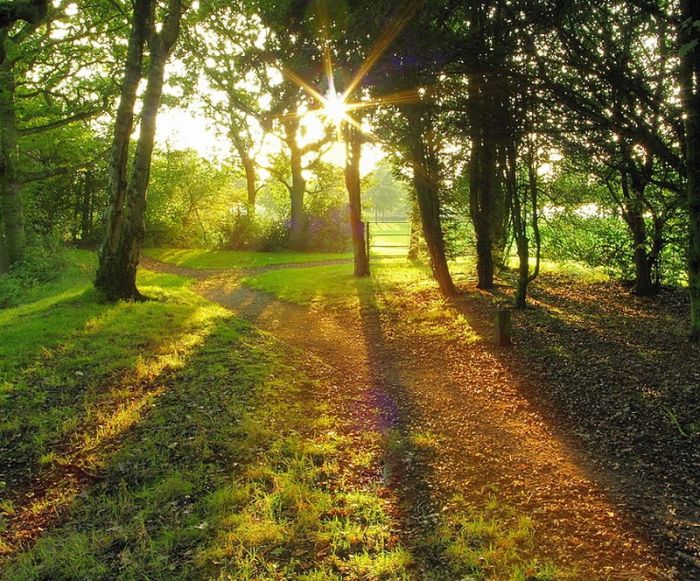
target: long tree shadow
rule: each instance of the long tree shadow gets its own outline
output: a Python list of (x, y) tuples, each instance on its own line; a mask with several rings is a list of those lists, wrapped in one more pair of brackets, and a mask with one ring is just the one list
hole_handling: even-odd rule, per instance
[[(494, 499), (493, 494), (476, 492), (469, 498), (463, 496), (471, 486), (468, 481), (457, 482), (455, 487), (445, 487), (435, 470), (436, 462), (443, 470), (445, 454), (470, 454), (472, 450), (440, 450), (447, 440), (441, 431), (443, 418), (430, 416), (431, 411), (421, 405), (416, 390), (431, 392), (443, 378), (425, 369), (422, 362), (408, 361), (415, 354), (405, 351), (406, 344), (394, 336), (389, 343), (386, 337), (387, 321), (381, 319), (390, 303), (385, 294), (391, 291), (375, 280), (373, 285), (358, 289), (360, 323), (369, 367), (370, 386), (367, 394), (377, 412), (376, 428), (384, 432), (387, 483), (399, 498), (404, 531), (404, 541), (416, 560), (417, 572), (423, 578), (437, 579), (460, 578), (473, 575), (509, 576), (523, 574), (534, 579), (550, 578), (547, 573), (538, 574), (541, 564), (532, 554), (538, 552), (528, 543), (529, 534), (517, 524), (522, 515), (513, 514), (510, 507)], [(485, 487), (495, 493), (497, 487), (493, 481)], [(499, 550), (498, 546), (508, 546), (510, 552)], [(526, 562), (532, 563), (529, 567), (518, 568)]]
[[(50, 508), (52, 519), (41, 520), (41, 530), (33, 530), (31, 537), (17, 537), (17, 526), (25, 524), (18, 513), (4, 533), (9, 545), (18, 540), (25, 550), (5, 566), (6, 579), (51, 578), (264, 578), (272, 575), (292, 579), (307, 573), (331, 578), (349, 574), (357, 578), (377, 578), (391, 558), (401, 567), (405, 557), (392, 541), (387, 518), (372, 489), (359, 490), (346, 482), (343, 471), (351, 441), (335, 431), (335, 416), (329, 415), (321, 398), (325, 388), (288, 363), (279, 343), (230, 314), (205, 325), (205, 335), (182, 354), (180, 364), (150, 375), (137, 390), (147, 398), (117, 435), (94, 442), (95, 472), (62, 498), (62, 505)], [(40, 516), (45, 507), (37, 503), (30, 514)], [(116, 410), (107, 420), (121, 418), (121, 410)], [(354, 450), (355, 457), (362, 459), (363, 450)], [(60, 486), (58, 482), (47, 481), (46, 486)]]
[[(514, 377), (522, 378), (517, 387), (524, 396), (540, 405), (558, 437), (579, 452), (579, 462), (593, 480), (604, 484), (610, 495), (610, 501), (643, 536), (650, 539), (689, 578), (700, 571), (700, 546), (697, 529), (700, 513), (697, 499), (700, 492), (700, 457), (697, 444), (699, 435), (691, 430), (700, 420), (697, 401), (691, 397), (690, 385), (696, 385), (699, 376), (697, 350), (688, 346), (678, 332), (683, 323), (674, 317), (675, 309), (655, 309), (643, 301), (611, 295), (608, 287), (598, 296), (561, 292), (544, 285), (532, 293), (537, 307), (515, 317), (514, 349), (506, 350), (491, 347), (492, 352)], [(492, 312), (483, 302), (472, 299), (456, 303), (453, 308), (484, 336), (493, 335)]]
[(38, 312), (18, 323), (6, 335), (22, 340), (38, 319), (48, 318), (55, 332), (45, 344), (23, 354), (7, 371), (12, 387), (2, 407), (9, 421), (3, 424), (3, 439), (0, 448), (0, 464), (3, 468), (2, 510), (8, 523), (3, 524), (0, 554), (11, 552), (35, 538), (71, 504), (76, 494), (100, 477), (106, 459), (119, 447), (122, 437), (140, 422), (160, 395), (167, 390), (161, 378), (180, 366), (207, 333), (206, 320), (214, 317), (202, 316), (204, 305), (194, 303), (169, 302), (109, 305), (101, 304), (91, 289), (76, 297), (52, 305), (50, 315)]

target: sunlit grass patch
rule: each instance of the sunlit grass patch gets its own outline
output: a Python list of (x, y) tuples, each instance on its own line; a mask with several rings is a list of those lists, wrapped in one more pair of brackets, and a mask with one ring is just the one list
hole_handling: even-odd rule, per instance
[(116, 437), (135, 423), (157, 393), (152, 390), (141, 391), (140, 384), (156, 379), (165, 370), (181, 367), (193, 349), (202, 342), (216, 322), (229, 315), (222, 309), (206, 302), (187, 289), (188, 281), (184, 278), (143, 272), (139, 278), (140, 287), (148, 294), (157, 295), (159, 299), (143, 303), (104, 304), (91, 289), (92, 258), (84, 253), (76, 253), (74, 261), (63, 279), (36, 290), (23, 305), (0, 312), (0, 331), (4, 337), (0, 349), (0, 372), (2, 416), (13, 420), (0, 422), (0, 436), (7, 446), (0, 445), (2, 464), (14, 468), (16, 477), (30, 470), (33, 463), (50, 458), (54, 447), (87, 452), (106, 439)]
[(332, 307), (365, 307), (374, 305), (378, 295), (384, 293), (389, 293), (400, 287), (416, 291), (429, 287), (434, 284), (426, 268), (402, 259), (386, 259), (373, 263), (372, 268), (372, 277), (357, 280), (353, 275), (353, 268), (351, 264), (345, 265), (319, 266), (300, 269), (283, 269), (261, 273), (242, 279), (245, 285), (274, 295), (284, 301), (305, 305), (320, 305)]
[(233, 484), (212, 494), (208, 500), (214, 528), (217, 532), (213, 545), (200, 552), (197, 559), (204, 572), (237, 579), (290, 578), (301, 579), (374, 578), (403, 578), (411, 561), (401, 547), (396, 547), (391, 532), (391, 521), (383, 501), (374, 490), (356, 490), (346, 484), (338, 460), (343, 456), (345, 464), (356, 465), (365, 460), (355, 460), (347, 438), (325, 428), (329, 418), (310, 413), (307, 406), (304, 426), (299, 425), (299, 408), (291, 417), (286, 406), (278, 409), (274, 404), (265, 408), (266, 418), (279, 428), (267, 443), (261, 441), (258, 431), (251, 435), (258, 451), (257, 462), (249, 466)]
[(150, 248), (143, 251), (146, 256), (174, 265), (198, 269), (245, 269), (284, 264), (294, 264), (318, 261), (346, 259), (352, 259), (352, 253), (330, 253), (286, 251), (266, 252), (223, 250), (187, 249)]

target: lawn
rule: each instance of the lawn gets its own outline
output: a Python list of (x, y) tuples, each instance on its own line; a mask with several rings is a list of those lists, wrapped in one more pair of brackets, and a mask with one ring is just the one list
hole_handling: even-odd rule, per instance
[(160, 261), (179, 266), (198, 269), (249, 269), (275, 265), (294, 264), (319, 261), (352, 259), (352, 253), (326, 253), (286, 251), (270, 252), (237, 251), (229, 250), (184, 249), (150, 248), (143, 251), (145, 255)]
[(370, 253), (374, 256), (406, 256), (408, 252), (410, 233), (410, 223), (406, 222), (383, 222), (370, 222)]
[[(187, 278), (142, 272), (139, 281), (141, 289), (156, 300), (145, 303), (102, 304), (91, 288), (92, 256), (74, 252), (68, 272), (60, 281), (35, 290), (21, 306), (0, 312), (0, 383), (2, 391), (0, 525), (5, 579), (90, 578), (205, 578), (222, 575), (244, 580), (307, 573), (313, 578), (326, 578), (337, 564), (368, 576), (377, 569), (398, 571), (411, 561), (406, 551), (390, 541), (390, 521), (375, 491), (343, 487), (340, 464), (367, 462), (366, 454), (358, 461), (311, 394), (316, 387), (284, 364), (280, 348), (219, 307), (207, 302), (188, 290)], [(319, 544), (325, 557), (309, 558)], [(348, 547), (350, 535), (362, 540)]]

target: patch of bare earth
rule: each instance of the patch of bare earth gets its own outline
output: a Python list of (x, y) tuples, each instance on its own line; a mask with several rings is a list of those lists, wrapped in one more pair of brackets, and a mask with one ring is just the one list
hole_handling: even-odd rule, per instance
[[(272, 296), (240, 286), (232, 273), (219, 273), (199, 281), (198, 291), (308, 355), (304, 372), (328, 385), (329, 402), (350, 424), (360, 442), (364, 431), (427, 433), (438, 443), (429, 455), (410, 458), (387, 454), (384, 471), (405, 526), (402, 534), (409, 544), (431, 527), (435, 516), (450, 509), (459, 495), (478, 510), (493, 496), (533, 518), (537, 556), (574, 570), (579, 579), (700, 579), (698, 511), (699, 437), (693, 423), (697, 421), (700, 351), (687, 345), (682, 336), (683, 300), (665, 293), (655, 302), (638, 300), (616, 285), (575, 285), (571, 282), (543, 280), (533, 295), (536, 307), (515, 317), (515, 347), (501, 351), (490, 343), (492, 298), (470, 289), (465, 298), (445, 307), (445, 319), (419, 324), (405, 316), (441, 302), (435, 291), (360, 297), (360, 309), (334, 311), (314, 310), (277, 301)], [(474, 339), (465, 342), (455, 325), (471, 326)], [(424, 568), (441, 555), (424, 555)], [(443, 327), (443, 332), (430, 333), (430, 326)], [(326, 365), (311, 364), (316, 357)]]

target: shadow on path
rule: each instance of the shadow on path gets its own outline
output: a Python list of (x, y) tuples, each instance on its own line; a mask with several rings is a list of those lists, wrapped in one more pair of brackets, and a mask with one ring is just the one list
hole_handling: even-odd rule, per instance
[[(391, 439), (405, 440), (412, 432), (432, 433), (440, 444), (429, 462), (401, 450), (387, 453), (384, 479), (394, 487), (409, 484), (409, 489), (395, 490), (398, 502), (407, 501), (400, 511), (410, 534), (430, 534), (435, 522), (425, 518), (447, 508), (452, 494), (471, 500), (477, 509), (495, 494), (533, 519), (538, 555), (577, 569), (579, 578), (642, 579), (691, 578), (669, 568), (668, 558), (632, 525), (620, 507), (611, 505), (608, 496), (552, 419), (524, 386), (518, 369), (485, 339), (491, 331), (486, 320), (474, 316), (466, 303), (457, 307), (475, 333), (474, 341), (462, 344), (449, 337), (425, 336), (402, 319), (404, 313), (386, 307), (384, 298), (373, 294), (359, 295), (360, 305), (358, 312), (344, 311), (337, 315), (279, 301), (270, 295), (241, 286), (232, 272), (200, 276), (196, 288), (204, 297), (221, 304), (290, 345), (326, 363), (319, 379), (331, 384), (331, 403), (355, 424), (357, 430), (377, 430), (387, 435), (389, 450), (396, 449)], [(440, 555), (415, 555), (429, 566), (431, 558), (440, 561)]]

